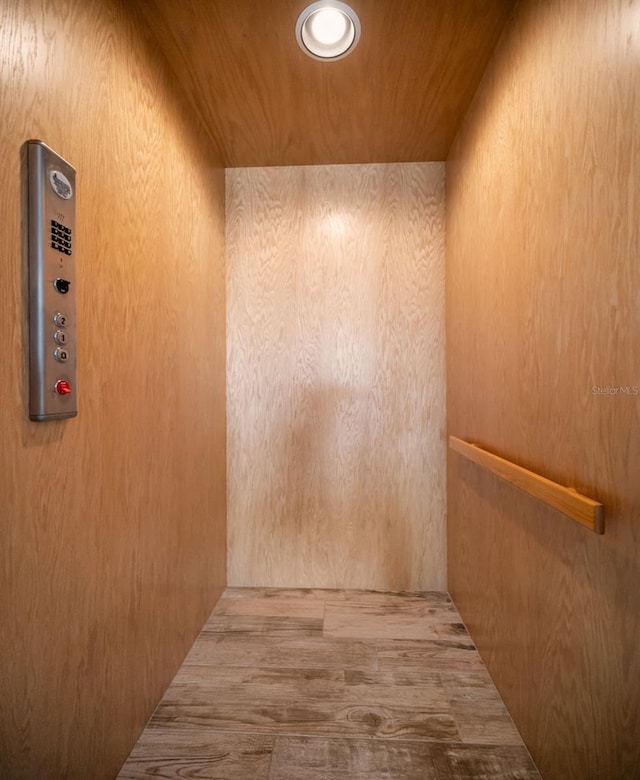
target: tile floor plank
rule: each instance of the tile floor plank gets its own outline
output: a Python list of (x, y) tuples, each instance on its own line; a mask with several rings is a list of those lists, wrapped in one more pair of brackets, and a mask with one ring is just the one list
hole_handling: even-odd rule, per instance
[(290, 635), (308, 636), (321, 635), (323, 628), (323, 619), (302, 617), (296, 618), (281, 616), (266, 616), (223, 614), (214, 613), (209, 619), (202, 630), (211, 633), (240, 633), (271, 634), (286, 633)]
[(265, 736), (194, 732), (157, 729), (147, 729), (118, 776), (118, 780), (146, 780), (150, 778), (162, 778), (166, 780), (193, 778), (200, 780), (268, 780), (274, 738)]
[(463, 742), (482, 744), (521, 745), (521, 738), (502, 700), (489, 675), (467, 674), (442, 674), (441, 679), (457, 723)]
[(501, 747), (492, 749), (472, 746), (460, 746), (453, 748), (446, 743), (388, 742), (373, 740), (319, 739), (292, 737), (278, 737), (274, 748), (269, 780), (526, 780), (541, 780), (525, 748)]
[(322, 599), (296, 598), (283, 597), (279, 598), (228, 598), (223, 596), (220, 600), (215, 611), (218, 615), (240, 615), (260, 617), (314, 618), (322, 620), (324, 616), (325, 603)]
[(353, 602), (361, 604), (372, 604), (391, 607), (396, 610), (398, 605), (416, 603), (422, 605), (426, 603), (435, 608), (456, 610), (448, 593), (443, 591), (382, 591), (300, 588), (302, 589), (264, 588), (244, 588), (228, 587), (223, 594), (224, 599), (268, 599), (280, 600), (303, 599), (309, 601), (336, 602)]
[(462, 672), (485, 671), (485, 667), (475, 647), (467, 636), (454, 640), (370, 640), (376, 652), (379, 671), (416, 672)]
[(322, 636), (290, 636), (267, 634), (262, 635), (226, 633), (222, 635), (203, 631), (185, 660), (186, 664), (208, 664), (259, 667), (326, 668), (375, 669), (377, 664), (376, 650), (371, 644), (357, 640), (338, 642)]
[(452, 780), (541, 780), (540, 775), (525, 747), (521, 744), (520, 746), (482, 746), (466, 745), (448, 746), (445, 752), (446, 758), (446, 777)]
[(148, 727), (200, 729), (243, 733), (280, 734), (328, 736), (336, 734), (359, 737), (364, 736), (389, 740), (398, 739), (425, 741), (438, 740), (460, 741), (454, 717), (447, 713), (430, 713), (389, 706), (337, 705), (331, 702), (324, 703), (305, 700), (286, 703), (263, 703), (244, 711), (232, 699), (205, 705), (182, 704), (178, 705), (161, 704)]
[(438, 760), (443, 749), (434, 749), (431, 743), (413, 743), (347, 739), (313, 739), (301, 737), (278, 737), (274, 748), (269, 780), (444, 780), (447, 776), (441, 772), (442, 759)]
[(426, 602), (411, 602), (407, 604), (398, 604), (392, 608), (388, 605), (365, 604), (354, 602), (327, 602), (325, 610), (324, 635), (339, 638), (402, 639), (430, 640), (467, 638), (468, 634), (458, 614), (452, 606), (448, 609), (439, 608)]

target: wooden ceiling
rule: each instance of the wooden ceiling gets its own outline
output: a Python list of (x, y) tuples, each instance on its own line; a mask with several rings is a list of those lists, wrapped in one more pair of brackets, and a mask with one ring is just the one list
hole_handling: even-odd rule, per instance
[(138, 0), (139, 8), (187, 96), (204, 123), (225, 167), (444, 160), (513, 6), (515, 0), (352, 0), (351, 5), (361, 19), (362, 35), (358, 46), (347, 58), (334, 62), (320, 62), (307, 57), (298, 47), (294, 33), (297, 16), (309, 2), (297, 0)]

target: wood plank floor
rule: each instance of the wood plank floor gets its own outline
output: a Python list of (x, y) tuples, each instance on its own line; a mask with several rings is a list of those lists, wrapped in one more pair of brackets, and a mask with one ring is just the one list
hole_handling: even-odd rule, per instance
[(242, 780), (541, 780), (539, 775), (447, 593), (385, 593), (362, 591), (227, 589), (118, 776), (120, 780), (151, 778)]

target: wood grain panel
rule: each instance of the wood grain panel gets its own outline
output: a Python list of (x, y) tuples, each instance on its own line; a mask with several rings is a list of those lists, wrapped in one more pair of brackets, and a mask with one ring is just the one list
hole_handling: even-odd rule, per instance
[(617, 0), (538, 2), (523, 0), (498, 50), (449, 159), (447, 189), (447, 308), (448, 421), (451, 432), (468, 440), (491, 442), (497, 451), (522, 453), (523, 465), (544, 463), (549, 478), (598, 497), (607, 507), (607, 534), (595, 536), (453, 455), (449, 459), (449, 571), (451, 592), (545, 778), (563, 780), (640, 777), (640, 657), (637, 651), (640, 640), (640, 395), (639, 216), (640, 192), (640, 70), (640, 3)]
[[(145, 27), (130, 18), (125, 2), (25, 0), (0, 6), (0, 136), (3, 151), (2, 228), (0, 235), (0, 267), (5, 333), (0, 363), (6, 391), (0, 407), (0, 623), (0, 776), (14, 778), (113, 778), (201, 626), (225, 582), (224, 279), (223, 173), (212, 166), (169, 72), (155, 55)], [(77, 246), (78, 296), (79, 417), (68, 421), (37, 423), (28, 421), (26, 361), (27, 329), (21, 246), (20, 147), (27, 138), (42, 138), (78, 168)]]
[(227, 167), (444, 160), (513, 5), (513, 0), (358, 0), (352, 4), (362, 22), (362, 38), (353, 53), (338, 62), (323, 63), (307, 57), (296, 44), (294, 32), (297, 18), (307, 0), (182, 0), (137, 0), (190, 101), (201, 116)]
[(443, 275), (444, 171), (442, 164), (385, 165), (227, 170), (228, 430), (229, 583), (239, 585), (423, 589), (443, 587), (445, 579), (444, 523), (445, 495)]

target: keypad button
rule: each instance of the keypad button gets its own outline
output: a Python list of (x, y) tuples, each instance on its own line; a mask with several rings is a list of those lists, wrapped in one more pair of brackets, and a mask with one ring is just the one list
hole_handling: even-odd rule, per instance
[(64, 328), (67, 326), (68, 322), (67, 316), (61, 312), (55, 312), (53, 319), (54, 323), (60, 328)]
[(68, 340), (68, 334), (62, 330), (57, 330), (54, 335), (54, 341), (59, 345), (63, 346), (67, 344)]
[(63, 363), (67, 362), (69, 359), (69, 353), (67, 349), (61, 347), (54, 350), (54, 357), (56, 361)]

